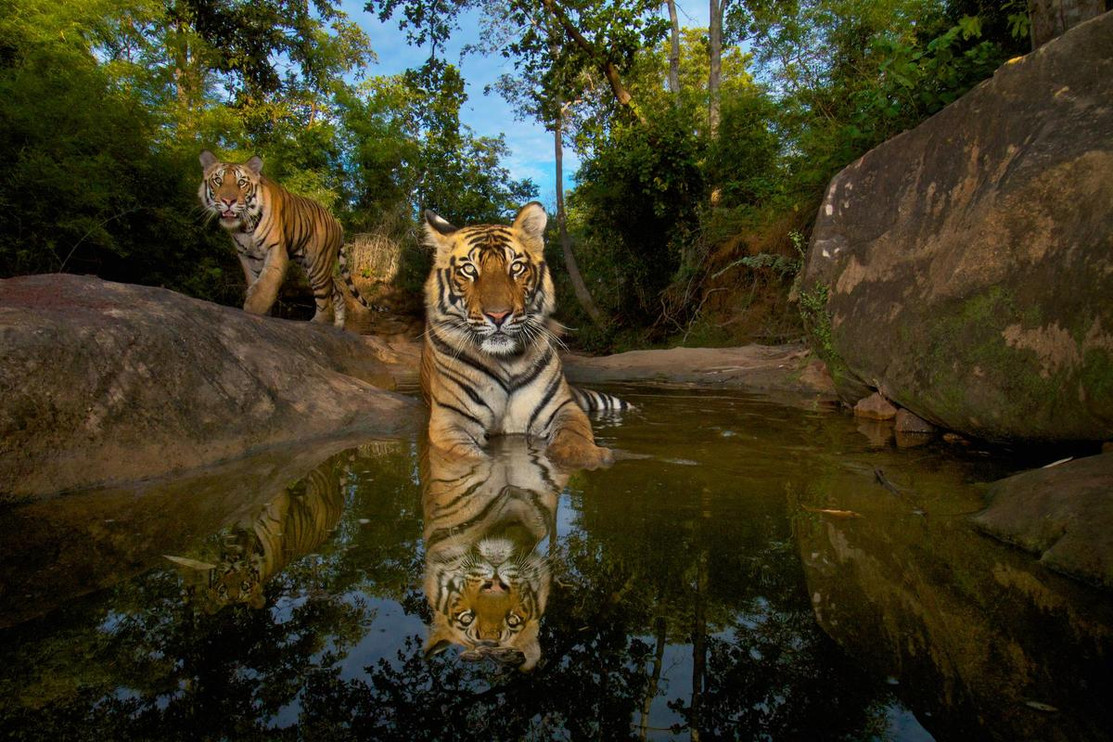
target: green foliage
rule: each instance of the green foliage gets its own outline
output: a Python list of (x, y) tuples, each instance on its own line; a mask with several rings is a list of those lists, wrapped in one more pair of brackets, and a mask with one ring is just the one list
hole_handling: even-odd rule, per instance
[[(203, 219), (195, 196), (201, 172), (197, 154), (205, 147), (228, 159), (242, 161), (256, 153), (264, 159), (266, 173), (292, 191), (315, 199), (333, 210), (351, 231), (369, 231), (389, 222), (396, 236), (412, 233), (413, 216), (428, 203), (461, 221), (500, 218), (537, 192), (530, 181), (514, 181), (501, 163), (507, 152), (504, 140), (476, 137), (459, 125), (459, 108), (466, 98), (458, 71), (444, 64), (402, 76), (359, 83), (362, 67), (373, 58), (366, 35), (331, 2), (177, 0), (173, 2), (86, 0), (64, 3), (18, 0), (0, 8), (0, 276), (57, 271), (92, 273), (115, 280), (164, 286), (231, 305), (242, 301), (242, 274), (225, 233)], [(414, 252), (416, 240), (401, 240)]]
[(733, 35), (751, 42), (761, 73), (783, 91), (774, 125), (782, 140), (789, 184), (797, 199), (812, 209), (833, 174), (877, 144), (917, 124), (963, 94), (1011, 56), (1024, 51), (1023, 44), (1011, 34), (1022, 26), (1019, 9), (1009, 2), (1014, 19), (997, 4), (973, 2), (938, 3), (927, 0), (889, 0), (869, 3), (856, 0), (806, 0), (789, 4), (748, 3), (733, 7), (727, 21)]
[(703, 197), (703, 174), (699, 165), (705, 153), (702, 141), (691, 134), (687, 112), (667, 110), (644, 126), (630, 125), (614, 127), (606, 147), (597, 151), (594, 157), (583, 164), (578, 176), (579, 185), (570, 199), (576, 226), (597, 252), (605, 251), (606, 279), (612, 295), (599, 298), (626, 322), (651, 323), (659, 310), (659, 296), (682, 265), (682, 246), (697, 227), (697, 207)]
[(816, 284), (811, 289), (799, 291), (799, 305), (801, 317), (811, 346), (817, 353), (832, 369), (841, 364), (833, 342), (831, 318), (827, 308), (829, 290), (826, 285)]

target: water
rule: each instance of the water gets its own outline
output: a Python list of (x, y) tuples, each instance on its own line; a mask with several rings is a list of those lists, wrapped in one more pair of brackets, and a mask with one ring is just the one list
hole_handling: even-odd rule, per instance
[(833, 410), (738, 396), (624, 390), (640, 409), (620, 422), (597, 422), (600, 440), (632, 455), (608, 470), (564, 475), (520, 440), (503, 441), (490, 462), (467, 466), (428, 455), (418, 439), (370, 442), (357, 448), (303, 447), (230, 464), (187, 479), (68, 496), (0, 512), (0, 737), (16, 739), (405, 739), (1101, 740), (1113, 738), (1113, 600), (1046, 570), (1029, 556), (975, 533), (965, 517), (981, 508), (981, 484), (1043, 462), (1040, 457), (937, 442), (919, 447), (896, 446), (883, 426), (865, 426)]

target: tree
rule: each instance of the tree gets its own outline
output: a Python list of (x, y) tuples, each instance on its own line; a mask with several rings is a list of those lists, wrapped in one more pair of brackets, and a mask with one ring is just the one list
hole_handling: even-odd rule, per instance
[(670, 43), (668, 89), (674, 95), (679, 95), (680, 89), (679, 71), (680, 59), (679, 23), (676, 8), (675, 0), (666, 0), (670, 21)]
[(594, 301), (585, 283), (572, 250), (572, 243), (567, 227), (563, 182), (563, 132), (565, 108), (561, 108), (552, 127), (554, 134), (556, 194), (558, 231), (564, 262), (573, 286), (574, 292), (580, 305), (596, 324), (603, 323), (603, 316)]

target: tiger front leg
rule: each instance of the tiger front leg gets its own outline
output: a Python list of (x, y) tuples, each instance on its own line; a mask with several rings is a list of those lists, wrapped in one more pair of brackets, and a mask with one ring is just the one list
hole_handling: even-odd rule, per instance
[(441, 406), (434, 400), (431, 411), (428, 432), (430, 444), (450, 457), (460, 460), (481, 460), (489, 457), (482, 447), (486, 442), (487, 436), (482, 427), (461, 419), (454, 411)]
[(589, 420), (581, 408), (574, 403), (565, 406), (553, 424), (547, 448), (548, 458), (559, 467), (566, 469), (594, 469), (610, 467), (615, 461), (610, 449), (596, 445)]
[(260, 315), (264, 315), (270, 310), (277, 298), (278, 293), (285, 278), (289, 260), (285, 247), (279, 243), (268, 250), (258, 277), (248, 288), (243, 309), (248, 313)]

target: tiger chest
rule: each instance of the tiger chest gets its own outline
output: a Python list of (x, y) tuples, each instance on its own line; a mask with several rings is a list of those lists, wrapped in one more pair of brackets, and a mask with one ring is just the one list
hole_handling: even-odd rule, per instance
[(536, 399), (531, 395), (525, 394), (521, 391), (510, 394), (506, 397), (502, 413), (501, 432), (507, 434), (526, 434), (532, 432), (528, 429), (536, 406)]
[(232, 233), (232, 237), (235, 243), (237, 252), (240, 256), (256, 260), (261, 260), (265, 259), (267, 250), (260, 243), (262, 241), (257, 239), (254, 232), (236, 231)]

